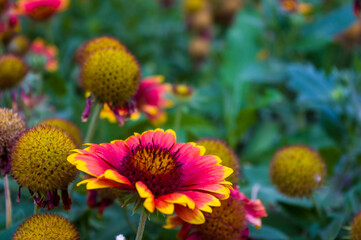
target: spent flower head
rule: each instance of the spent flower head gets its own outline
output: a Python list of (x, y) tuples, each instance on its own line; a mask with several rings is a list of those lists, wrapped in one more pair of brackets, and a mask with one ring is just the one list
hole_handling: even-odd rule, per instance
[(28, 69), (26, 65), (23, 60), (19, 57), (11, 54), (8, 54), (0, 56), (0, 91), (3, 91), (14, 87), (20, 83), (24, 78), (28, 70)]
[(81, 45), (77, 50), (76, 53), (75, 57), (78, 64), (82, 65), (86, 58), (90, 56), (93, 52), (98, 51), (103, 49), (112, 48), (121, 50), (126, 51), (126, 47), (118, 40), (115, 38), (107, 36), (102, 36), (90, 40)]
[(315, 190), (323, 185), (326, 177), (326, 166), (323, 160), (317, 151), (314, 150), (309, 147), (301, 145), (293, 145), (280, 149), (274, 156), (270, 165), (270, 173), (271, 179), (280, 192), (291, 197), (308, 197), (312, 195)]
[(1, 174), (4, 175), (8, 173), (10, 168), (9, 164), (9, 160), (11, 149), (13, 145), (17, 139), (25, 130), (26, 126), (24, 121), (20, 115), (16, 112), (12, 110), (4, 108), (0, 108), (0, 166)]
[(353, 218), (351, 228), (351, 239), (354, 240), (361, 240), (361, 211)]
[(233, 171), (232, 169), (222, 166), (220, 158), (212, 155), (204, 155), (205, 149), (193, 143), (177, 143), (175, 133), (171, 130), (156, 129), (132, 136), (124, 141), (118, 140), (100, 145), (92, 144), (84, 150), (78, 149), (67, 160), (82, 171), (94, 177), (81, 181), (78, 185), (86, 184), (88, 190), (103, 188), (115, 188), (128, 192), (129, 200), (133, 195), (135, 202), (142, 200), (144, 208), (153, 213), (156, 209), (163, 214), (171, 214), (175, 212), (182, 220), (194, 224), (202, 224), (205, 220), (203, 212), (211, 212), (213, 207), (220, 206), (220, 199), (227, 199), (230, 193), (231, 183), (225, 180)]
[[(81, 73), (81, 81), (86, 91), (92, 92), (90, 96), (87, 100), (87, 106), (83, 114), (83, 121), (86, 121), (90, 113), (91, 105), (94, 101), (94, 98), (103, 103), (108, 103), (116, 116), (119, 124), (122, 125), (134, 110), (135, 106), (132, 97), (138, 89), (141, 72), (137, 61), (129, 52), (114, 48), (106, 48), (92, 53), (83, 63)], [(126, 108), (129, 114), (125, 117), (118, 114), (118, 107), (122, 108)]]
[(205, 223), (199, 225), (195, 225), (185, 222), (177, 216), (172, 216), (167, 218), (167, 225), (163, 227), (168, 229), (177, 227), (181, 224), (181, 228), (177, 235), (179, 239), (186, 240), (186, 239), (199, 240), (207, 239), (222, 240), (247, 239), (249, 232), (247, 225), (249, 223), (256, 225), (257, 229), (261, 227), (261, 218), (267, 216), (266, 212), (260, 200), (248, 200), (244, 194), (240, 192), (238, 188), (235, 188), (231, 191), (229, 199), (221, 201), (221, 206), (217, 208), (214, 208), (212, 212), (207, 212), (205, 215)]
[(77, 230), (74, 225), (65, 218), (59, 215), (53, 214), (38, 214), (26, 219), (17, 229), (13, 236), (12, 240), (26, 240), (47, 239), (75, 240), (80, 240), (79, 234)]
[(80, 147), (81, 146), (83, 141), (82, 139), (82, 135), (78, 127), (73, 123), (71, 121), (60, 118), (50, 118), (45, 120), (38, 124), (43, 126), (48, 125), (46, 126), (56, 127), (65, 132), (73, 139), (76, 145), (76, 146)]
[(58, 190), (61, 190), (63, 209), (70, 210), (71, 201), (67, 189), (69, 184), (74, 180), (77, 174), (77, 169), (66, 161), (69, 151), (76, 148), (74, 141), (70, 138), (68, 134), (58, 128), (49, 126), (42, 126), (40, 125), (28, 130), (21, 135), (14, 146), (11, 156), (11, 171), (14, 178), (18, 183), (20, 187), (28, 188), (36, 203), (39, 207), (43, 207), (49, 210), (58, 206), (59, 202)]

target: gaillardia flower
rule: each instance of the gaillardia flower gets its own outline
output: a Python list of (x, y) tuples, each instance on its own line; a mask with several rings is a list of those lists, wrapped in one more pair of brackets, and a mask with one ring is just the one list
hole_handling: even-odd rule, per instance
[(26, 240), (45, 239), (78, 240), (80, 239), (79, 234), (74, 225), (65, 218), (59, 215), (53, 214), (38, 214), (26, 219), (17, 229), (13, 236), (12, 240)]
[(32, 43), (30, 47), (30, 50), (27, 58), (30, 66), (35, 70), (40, 71), (44, 69), (50, 72), (55, 72), (58, 68), (58, 62), (57, 58), (58, 50), (56, 46), (54, 45), (47, 45), (45, 41), (40, 38), (36, 38)]
[(253, 224), (259, 229), (261, 226), (261, 217), (266, 217), (267, 215), (264, 207), (259, 199), (255, 200), (248, 200), (245, 195), (238, 190), (238, 188), (235, 188), (231, 191), (229, 199), (221, 201), (221, 206), (212, 210), (214, 211), (205, 214), (205, 223), (200, 225), (195, 225), (185, 222), (177, 216), (171, 216), (167, 218), (167, 224), (164, 228), (174, 228), (181, 225), (181, 228), (177, 235), (178, 238), (184, 240), (206, 240), (210, 239), (219, 240), (235, 240), (248, 239), (249, 231), (247, 226), (247, 222)]
[[(133, 112), (135, 107), (132, 99), (131, 99), (138, 89), (140, 76), (140, 68), (136, 60), (129, 52), (113, 48), (107, 48), (92, 53), (83, 63), (81, 73), (81, 81), (85, 90), (91, 92), (90, 96), (87, 100), (87, 106), (82, 117), (84, 121), (88, 118), (92, 102), (94, 101), (94, 97), (99, 101), (103, 103), (107, 103), (114, 113), (117, 118), (119, 124), (122, 125), (126, 119)], [(129, 115), (125, 117), (118, 114), (118, 108), (124, 108), (128, 110)]]
[(361, 212), (359, 212), (354, 218), (352, 221), (351, 232), (351, 239), (354, 240), (361, 240)]
[(41, 21), (49, 19), (51, 17), (57, 13), (62, 11), (66, 9), (68, 5), (69, 1), (67, 0), (18, 0), (17, 5), (19, 14), (24, 15), (30, 17), (35, 20)]
[(291, 197), (310, 197), (316, 189), (323, 185), (326, 175), (326, 166), (323, 160), (317, 151), (314, 150), (309, 147), (300, 145), (294, 145), (280, 149), (274, 156), (270, 165), (270, 174), (273, 184), (275, 184), (280, 192)]
[(239, 161), (234, 151), (230, 147), (226, 145), (226, 143), (220, 140), (216, 139), (202, 139), (196, 142), (196, 143), (203, 146), (206, 150), (205, 154), (215, 155), (221, 158), (222, 160), (222, 164), (233, 169), (235, 172), (226, 179), (231, 182), (235, 185), (237, 184), (239, 180), (240, 170)]
[(49, 118), (38, 124), (41, 125), (46, 125), (59, 128), (60, 129), (67, 133), (74, 141), (77, 146), (81, 146), (83, 141), (82, 139), (82, 135), (78, 127), (73, 123), (67, 120), (60, 118)]
[(12, 110), (4, 108), (0, 108), (0, 165), (1, 175), (4, 175), (8, 173), (10, 168), (9, 163), (10, 151), (13, 145), (16, 140), (21, 134), (25, 129), (25, 122), (19, 114)]
[(68, 157), (68, 161), (73, 164), (80, 170), (95, 177), (81, 181), (78, 185), (85, 184), (88, 190), (103, 188), (115, 188), (126, 191), (138, 198), (144, 199), (143, 207), (152, 213), (155, 209), (164, 214), (171, 214), (175, 212), (183, 221), (194, 224), (202, 224), (205, 220), (202, 212), (212, 212), (212, 207), (220, 206), (220, 199), (228, 199), (230, 192), (231, 183), (225, 180), (233, 171), (232, 169), (222, 166), (220, 158), (212, 155), (204, 155), (205, 149), (193, 143), (176, 143), (175, 133), (171, 130), (156, 129), (132, 136), (124, 141), (118, 140), (100, 145), (92, 144), (84, 150), (77, 150)]
[(102, 50), (103, 49), (112, 48), (126, 51), (126, 47), (118, 40), (115, 38), (106, 36), (102, 36), (90, 40), (86, 42), (77, 49), (75, 57), (77, 62), (81, 65), (89, 55), (96, 51)]
[(194, 94), (194, 90), (189, 86), (185, 84), (176, 84), (172, 86), (172, 92), (173, 94), (178, 100), (185, 101), (189, 100), (193, 95)]
[[(166, 83), (162, 84), (164, 80), (163, 76), (150, 76), (152, 77), (147, 77), (142, 80), (136, 93), (133, 98), (135, 102), (138, 112), (134, 112), (131, 116), (131, 118), (135, 119), (139, 118), (139, 113), (142, 112), (146, 115), (153, 124), (158, 126), (165, 122), (167, 118), (167, 116), (163, 109), (172, 106), (172, 101), (168, 100), (165, 96), (171, 91), (171, 85)], [(110, 111), (109, 107), (105, 106), (100, 116), (104, 118), (108, 118), (110, 122), (115, 122), (115, 117), (112, 111)], [(119, 115), (127, 114), (127, 109), (122, 109), (118, 109)]]
[(22, 59), (16, 56), (11, 54), (6, 54), (8, 55), (4, 55), (0, 56), (0, 91), (6, 90), (11, 88), (15, 86), (21, 82), (25, 76), (27, 72), (27, 67)]
[(49, 210), (54, 208), (59, 205), (59, 199), (58, 190), (61, 190), (61, 194), (63, 203), (63, 208), (69, 211), (71, 203), (71, 199), (68, 194), (68, 184), (74, 180), (77, 174), (77, 169), (66, 161), (67, 157), (72, 149), (76, 148), (74, 141), (63, 131), (58, 128), (49, 126), (43, 126), (39, 125), (23, 133), (17, 141), (12, 150), (11, 157), (11, 174), (18, 183), (20, 188), (23, 187), (28, 188), (35, 202), (39, 206)]

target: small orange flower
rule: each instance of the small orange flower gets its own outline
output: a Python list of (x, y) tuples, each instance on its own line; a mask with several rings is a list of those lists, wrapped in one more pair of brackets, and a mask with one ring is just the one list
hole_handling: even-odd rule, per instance
[(69, 1), (67, 0), (19, 0), (18, 3), (18, 10), (19, 14), (28, 16), (35, 20), (41, 21), (49, 19), (51, 17), (57, 13), (62, 11), (66, 9), (68, 5)]

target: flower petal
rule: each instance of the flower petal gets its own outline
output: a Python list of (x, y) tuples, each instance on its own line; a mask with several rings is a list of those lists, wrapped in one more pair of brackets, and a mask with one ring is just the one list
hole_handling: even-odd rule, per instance
[(166, 218), (166, 225), (163, 226), (163, 228), (167, 229), (171, 229), (181, 225), (184, 223), (177, 215), (172, 215), (174, 216), (170, 216)]
[(121, 175), (117, 172), (113, 170), (109, 169), (107, 170), (106, 170), (104, 174), (100, 175), (98, 178), (108, 179), (118, 183), (128, 185), (132, 187), (134, 187), (133, 186), (126, 177), (125, 177)]
[(194, 209), (195, 207), (195, 202), (190, 198), (186, 195), (181, 193), (174, 193), (170, 194), (164, 195), (158, 198), (159, 199), (166, 202), (170, 203), (179, 204), (185, 207), (187, 207), (191, 209)]
[(184, 187), (183, 186), (182, 190), (196, 190), (206, 192), (208, 192), (220, 199), (222, 200), (228, 198), (230, 194), (230, 189), (220, 184), (205, 184), (201, 185), (195, 185)]
[(211, 213), (212, 211), (211, 206), (213, 207), (217, 207), (221, 206), (221, 202), (214, 196), (210, 194), (200, 192), (192, 191), (187, 191), (182, 193), (186, 195), (195, 202), (195, 207), (200, 210), (202, 211)]
[(138, 193), (141, 198), (145, 198), (143, 205), (149, 212), (153, 213), (155, 209), (155, 205), (154, 196), (152, 193), (145, 184), (140, 181), (137, 181), (135, 185)]
[(184, 221), (193, 224), (201, 224), (205, 222), (205, 218), (203, 214), (200, 210), (196, 208), (192, 210), (188, 208), (184, 207), (180, 205), (175, 205), (175, 213)]
[(174, 204), (172, 203), (167, 202), (159, 199), (155, 199), (155, 206), (161, 213), (170, 215), (171, 214), (174, 212)]
[(109, 188), (113, 187), (122, 189), (120, 185), (116, 183), (109, 181), (105, 179), (89, 178), (91, 179), (86, 179), (78, 183), (77, 186), (81, 185), (86, 184), (87, 191), (88, 190), (104, 188)]

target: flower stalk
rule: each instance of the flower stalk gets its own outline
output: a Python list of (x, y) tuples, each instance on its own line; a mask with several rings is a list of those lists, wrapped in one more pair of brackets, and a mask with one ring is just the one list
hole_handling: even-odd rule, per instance
[(143, 236), (145, 226), (146, 222), (146, 218), (147, 216), (145, 208), (143, 206), (141, 213), (138, 227), (137, 234), (135, 240), (141, 240)]
[(10, 191), (8, 176), (7, 173), (4, 177), (4, 183), (5, 195), (5, 199), (6, 217), (6, 228), (9, 228), (11, 226), (12, 218), (12, 207)]
[(93, 114), (91, 118), (87, 133), (85, 138), (84, 143), (88, 143), (91, 142), (91, 141), (94, 136), (96, 129), (96, 128), (99, 118), (101, 110), (102, 110), (103, 104), (99, 103), (101, 102), (96, 102), (95, 105)]

